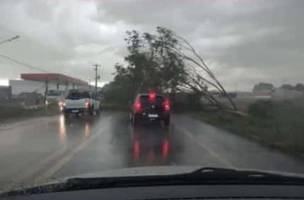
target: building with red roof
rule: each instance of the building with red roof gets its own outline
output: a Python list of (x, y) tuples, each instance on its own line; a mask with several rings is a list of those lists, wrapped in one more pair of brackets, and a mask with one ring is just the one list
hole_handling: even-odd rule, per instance
[(46, 96), (50, 93), (59, 93), (61, 94), (65, 92), (70, 89), (89, 89), (90, 87), (89, 83), (85, 81), (78, 78), (73, 77), (58, 73), (22, 73), (20, 76), (21, 80), (10, 80), (9, 83), (13, 96), (17, 96), (23, 93), (38, 93)]

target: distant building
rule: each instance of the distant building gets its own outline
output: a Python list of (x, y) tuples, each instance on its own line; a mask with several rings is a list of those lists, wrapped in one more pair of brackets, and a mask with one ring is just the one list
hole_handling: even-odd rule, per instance
[(303, 93), (299, 91), (287, 89), (285, 89), (281, 87), (282, 88), (279, 88), (275, 89), (275, 90), (272, 95), (272, 99), (275, 100), (281, 100), (292, 99), (297, 98), (303, 96)]
[(253, 99), (254, 97), (253, 93), (251, 92), (244, 92), (238, 91), (240, 92), (236, 92), (236, 95), (237, 99)]
[(70, 89), (89, 89), (90, 87), (88, 83), (79, 79), (68, 76), (62, 74), (54, 73), (26, 73), (21, 75), (21, 80), (9, 80), (9, 85), (11, 89), (11, 93), (13, 97), (15, 97), (21, 94), (28, 93), (37, 93), (43, 95), (48, 95), (53, 96), (59, 94), (61, 94)]
[[(44, 94), (45, 92), (45, 83), (43, 82), (38, 81), (20, 80), (9, 80), (9, 85), (11, 86), (12, 90), (12, 94), (13, 96), (17, 96), (23, 93), (35, 93)], [(53, 84), (49, 84), (49, 88), (54, 88), (57, 87)]]
[(274, 91), (274, 86), (270, 83), (258, 83), (260, 84), (256, 84), (253, 89), (253, 95), (255, 99), (271, 99), (272, 95), (272, 94)]
[(11, 91), (11, 87), (9, 86), (0, 86), (0, 102), (5, 102), (10, 100), (11, 98), (11, 93), (12, 95)]

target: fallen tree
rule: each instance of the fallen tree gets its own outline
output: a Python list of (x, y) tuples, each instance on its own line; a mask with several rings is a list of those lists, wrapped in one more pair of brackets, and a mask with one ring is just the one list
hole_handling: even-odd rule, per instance
[[(126, 67), (119, 64), (116, 65), (116, 71), (114, 80), (110, 84), (106, 86), (107, 91), (111, 91), (116, 93), (116, 98), (121, 94), (125, 94), (126, 99), (130, 98), (140, 91), (146, 91), (150, 89), (154, 89), (164, 93), (169, 93), (172, 97), (177, 92), (189, 92), (196, 93), (198, 97), (203, 96), (212, 104), (220, 108), (224, 108), (234, 110), (238, 109), (226, 91), (224, 87), (216, 77), (214, 73), (210, 69), (202, 58), (187, 40), (168, 29), (161, 27), (157, 27), (155, 34), (147, 33), (140, 34), (138, 31), (127, 31), (127, 36), (125, 40), (127, 44), (128, 54), (125, 59), (128, 65)], [(228, 99), (230, 103), (229, 107), (221, 104), (210, 90), (216, 91)]]

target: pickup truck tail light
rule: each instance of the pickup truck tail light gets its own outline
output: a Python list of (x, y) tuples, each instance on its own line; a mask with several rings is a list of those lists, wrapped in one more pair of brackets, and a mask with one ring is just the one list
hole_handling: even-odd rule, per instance
[(58, 102), (58, 104), (60, 111), (64, 111), (63, 110), (66, 105), (65, 101), (63, 100), (62, 100)]
[(85, 107), (87, 110), (90, 106), (90, 102), (91, 101), (87, 100), (85, 102)]
[(58, 104), (59, 107), (62, 107), (64, 102), (63, 101), (59, 101)]

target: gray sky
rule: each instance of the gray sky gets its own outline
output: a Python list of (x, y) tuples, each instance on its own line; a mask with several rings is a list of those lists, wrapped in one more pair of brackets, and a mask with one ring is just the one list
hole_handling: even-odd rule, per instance
[[(86, 80), (93, 79), (93, 69), (92, 64), (97, 63), (102, 64), (102, 82), (112, 80), (113, 67), (115, 63), (122, 62), (126, 52), (124, 39), (126, 30), (153, 31), (156, 26), (164, 26), (187, 38), (204, 58), (227, 88), (233, 90), (242, 90), (251, 89), (254, 83), (262, 81), (274, 82), (274, 84), (304, 82), (304, 66), (303, 62), (304, 52), (304, 24), (303, 17), (304, 1), (300, 0), (177, 0), (77, 0), (1, 0), (0, 7), (0, 41), (15, 35), (21, 35), (20, 39), (0, 46), (0, 54), (4, 54), (51, 72), (62, 73)], [(36, 72), (12, 63), (0, 57), (0, 79), (17, 78), (21, 72)]]

